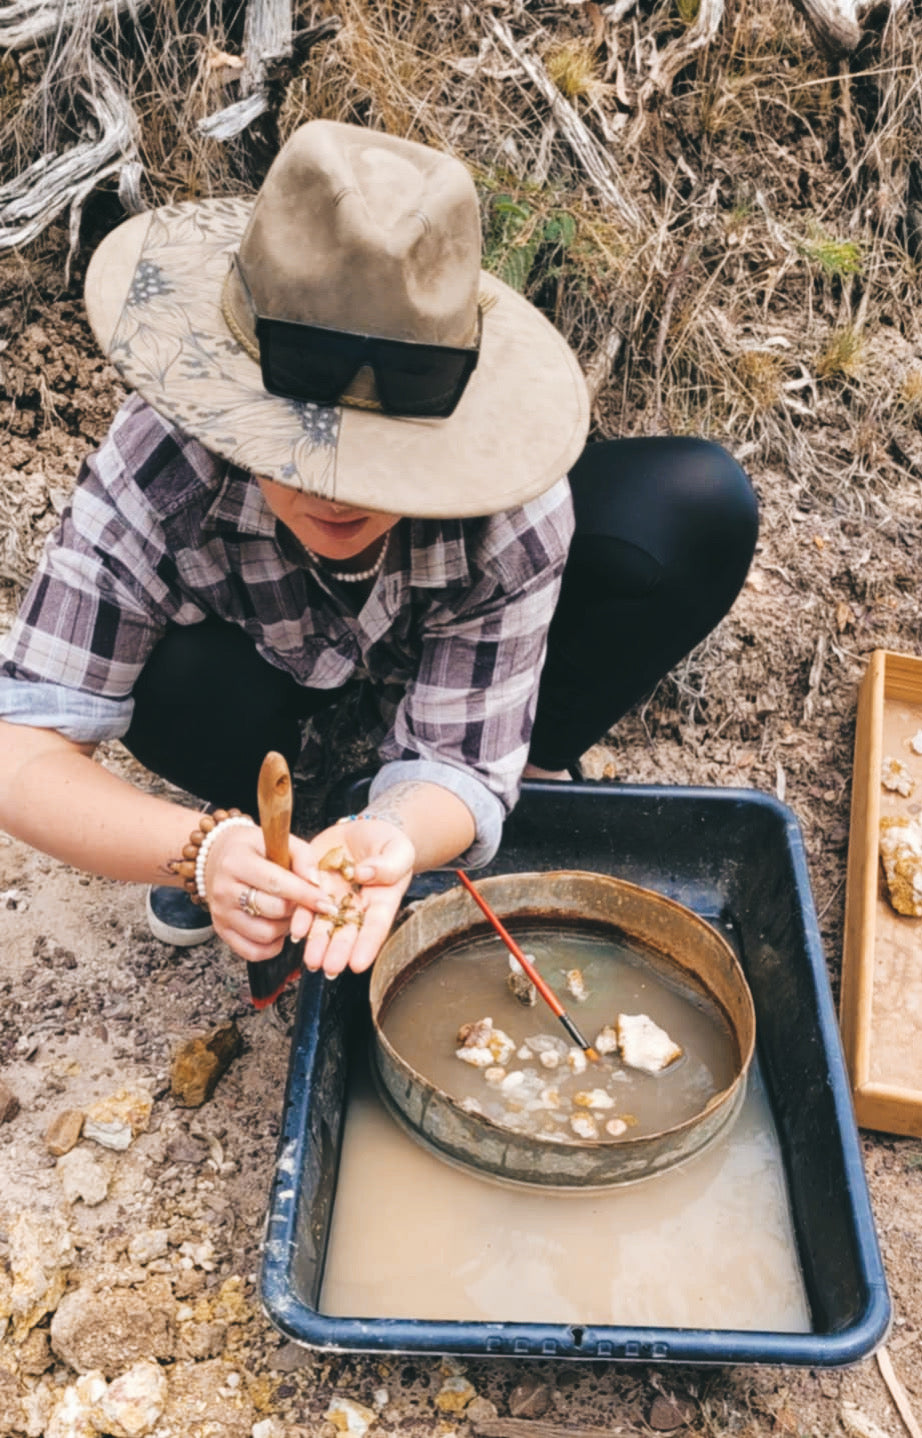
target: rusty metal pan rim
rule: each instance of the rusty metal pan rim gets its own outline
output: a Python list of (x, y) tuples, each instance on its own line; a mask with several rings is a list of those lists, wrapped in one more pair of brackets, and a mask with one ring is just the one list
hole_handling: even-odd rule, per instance
[[(660, 1176), (660, 1169), (630, 1177), (596, 1183), (558, 1184), (511, 1178), (472, 1164), (443, 1149), (413, 1126), (391, 1096), (382, 1080), (372, 1055), (369, 1067), (373, 1088), (383, 1107), (409, 1139), (437, 1158), (463, 1174), (513, 1191), (545, 1194), (549, 1196), (579, 1199), (584, 1196), (593, 1197), (650, 1182)], [(669, 1165), (668, 1172), (674, 1172), (693, 1162), (704, 1149), (709, 1149), (736, 1121), (746, 1097), (747, 1068), (740, 1076), (738, 1081), (725, 1092), (733, 1095), (726, 1107), (724, 1121), (704, 1145), (691, 1151), (678, 1161)], [(626, 1147), (623, 1141), (613, 1139), (610, 1144), (548, 1142), (547, 1146), (557, 1151), (576, 1149), (583, 1151), (600, 1148)], [(510, 1132), (479, 1114), (479, 1119), (497, 1129), (505, 1136)], [(699, 1123), (705, 1114), (704, 1109), (696, 1117)], [(653, 1139), (658, 1135), (648, 1134), (647, 1139)]]

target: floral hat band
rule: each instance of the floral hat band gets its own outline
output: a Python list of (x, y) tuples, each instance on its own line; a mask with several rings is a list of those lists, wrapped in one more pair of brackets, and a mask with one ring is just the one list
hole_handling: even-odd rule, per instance
[(295, 131), (276, 158), (255, 200), (231, 198), (176, 204), (128, 220), (106, 237), (90, 262), (86, 285), (87, 310), (97, 338), (129, 384), (164, 415), (216, 452), (259, 475), (357, 507), (423, 517), (462, 517), (510, 508), (545, 490), (566, 472), (584, 445), (589, 418), (587, 393), (578, 362), (562, 337), (533, 305), (481, 268), (479, 208), (471, 176), (460, 162), (436, 149), (350, 125), (315, 120)]

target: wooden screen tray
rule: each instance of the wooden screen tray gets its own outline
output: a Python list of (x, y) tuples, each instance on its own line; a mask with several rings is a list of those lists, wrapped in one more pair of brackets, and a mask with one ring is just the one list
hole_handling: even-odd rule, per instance
[[(916, 754), (909, 742), (922, 727), (922, 658), (881, 650), (874, 651), (860, 689), (856, 733), (847, 882), (840, 1021), (857, 1122), (868, 1129), (922, 1137), (922, 919), (898, 914), (891, 905), (879, 856), (879, 821), (886, 815), (904, 815), (922, 820), (922, 755)], [(881, 780), (883, 758), (901, 759), (916, 782), (912, 793), (904, 797), (883, 788)]]

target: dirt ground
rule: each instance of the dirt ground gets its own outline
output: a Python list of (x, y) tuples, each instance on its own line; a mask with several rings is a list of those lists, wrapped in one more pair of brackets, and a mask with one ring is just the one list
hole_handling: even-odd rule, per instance
[[(157, 1435), (282, 1438), (349, 1431), (408, 1435), (520, 1432), (496, 1423), (516, 1417), (543, 1438), (552, 1423), (571, 1432), (831, 1435), (844, 1432), (897, 1437), (904, 1427), (872, 1358), (846, 1371), (637, 1369), (617, 1364), (324, 1356), (297, 1349), (271, 1327), (258, 1304), (259, 1247), (288, 1057), (292, 1003), (259, 1014), (248, 1004), (240, 966), (218, 942), (183, 954), (155, 943), (145, 928), (142, 890), (83, 876), (0, 835), (0, 1078), (21, 1105), (0, 1127), (0, 1265), (23, 1248), (22, 1214), (45, 1225), (60, 1215), (70, 1240), (41, 1237), (30, 1280), (49, 1311), (31, 1332), (0, 1340), (0, 1436), (80, 1433), (50, 1415), (81, 1368), (98, 1366), (115, 1378), (120, 1358), (156, 1357), (168, 1377), (169, 1397)], [(608, 780), (750, 786), (780, 795), (802, 822), (832, 984), (836, 988), (841, 952), (856, 690), (868, 656), (877, 647), (919, 652), (917, 552), (922, 506), (917, 480), (890, 496), (885, 510), (866, 513), (847, 494), (812, 494), (780, 467), (753, 473), (762, 504), (762, 541), (746, 590), (719, 631), (585, 762), (590, 775)], [(39, 312), (6, 312), (0, 456), (0, 554), (8, 580), (0, 589), (0, 625), (8, 622), (42, 536), (53, 523), (85, 449), (102, 435), (119, 396), (113, 373), (96, 355), (76, 301), (67, 297)], [(889, 1353), (917, 1414), (922, 1417), (922, 1142), (867, 1133), (862, 1135), (869, 1184), (894, 1305)], [(121, 1152), (82, 1139), (64, 1165), (45, 1146), (49, 1121), (124, 1088), (154, 1097), (149, 1125)], [(243, 1050), (204, 1107), (180, 1108), (169, 1095), (169, 1057), (179, 1039), (234, 1019), (243, 1038)], [(69, 1338), (47, 1343), (50, 1311), (64, 1302), (53, 1283), (54, 1251), (68, 1292), (85, 1300)], [(129, 1323), (109, 1335), (104, 1318), (140, 1298), (150, 1344), (147, 1355), (131, 1348)], [(103, 760), (139, 783), (146, 781), (116, 744)], [(338, 1408), (344, 1397), (369, 1412)]]

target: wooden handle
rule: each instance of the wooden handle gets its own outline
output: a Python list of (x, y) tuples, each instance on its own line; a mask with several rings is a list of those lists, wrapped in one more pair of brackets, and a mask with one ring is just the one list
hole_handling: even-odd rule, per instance
[(284, 756), (277, 752), (273, 751), (266, 755), (261, 767), (258, 783), (258, 798), (259, 816), (268, 859), (290, 870), (289, 840), (292, 811), (292, 785), (290, 773)]

